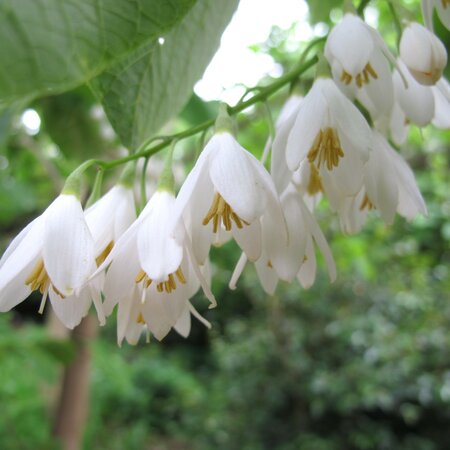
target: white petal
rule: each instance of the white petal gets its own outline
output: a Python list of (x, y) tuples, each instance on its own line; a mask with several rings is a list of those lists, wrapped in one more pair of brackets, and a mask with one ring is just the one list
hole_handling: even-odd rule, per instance
[(338, 59), (344, 68), (350, 75), (355, 76), (362, 71), (368, 62), (374, 46), (372, 37), (363, 21), (358, 17), (352, 14), (347, 13), (339, 24), (332, 29), (328, 37), (326, 45), (326, 54)]
[[(35, 259), (29, 260), (27, 264), (22, 266), (22, 270), (13, 277), (8, 277), (6, 283), (2, 276), (2, 286), (0, 290), (0, 312), (4, 312), (8, 311), (27, 298), (31, 292), (30, 286), (26, 285), (25, 282), (33, 270), (40, 258), (38, 255)], [(2, 274), (4, 266), (0, 272)]]
[(72, 329), (80, 323), (82, 319), (88, 312), (91, 303), (91, 299), (88, 287), (81, 290), (78, 296), (74, 295), (62, 298), (50, 287), (49, 292), (49, 296), (52, 307), (56, 315), (59, 319), (67, 328)]
[(308, 236), (306, 251), (306, 255), (307, 259), (302, 265), (297, 275), (297, 279), (303, 287), (303, 288), (308, 289), (314, 284), (316, 273), (317, 264), (316, 263), (316, 258), (312, 238)]
[(394, 71), (393, 80), (397, 99), (407, 119), (411, 122), (419, 126), (425, 126), (430, 123), (434, 115), (434, 99), (432, 89), (428, 86), (424, 86), (416, 82), (414, 78), (408, 73), (406, 74), (408, 85), (407, 89), (403, 84), (397, 71)]
[(447, 4), (444, 8), (444, 6), (442, 1), (436, 1), (435, 3), (436, 5), (439, 18), (444, 25), (449, 31), (450, 29), (450, 9)]
[(205, 171), (199, 176), (198, 183), (198, 192), (187, 206), (183, 217), (185, 221), (186, 228), (190, 235), (193, 247), (193, 252), (198, 263), (203, 264), (207, 258), (214, 237), (211, 223), (205, 226), (202, 223), (212, 203), (214, 196), (214, 188), (207, 172)]
[(443, 129), (450, 129), (450, 101), (448, 97), (448, 93), (450, 92), (450, 87), (448, 83), (445, 79), (441, 79), (436, 86), (432, 88), (433, 93), (435, 102), (435, 110), (434, 117), (432, 122), (434, 126)]
[(398, 203), (398, 195), (397, 178), (394, 167), (394, 163), (389, 156), (390, 155), (386, 148), (389, 145), (384, 136), (377, 132), (373, 132), (372, 149), (370, 158), (365, 169), (365, 183), (368, 197), (380, 212), (383, 219), (387, 224), (392, 224), (394, 219)]
[(150, 278), (156, 282), (160, 282), (166, 280), (169, 274), (174, 273), (180, 265), (183, 255), (182, 247), (175, 237), (168, 234), (169, 230), (175, 229), (172, 224), (174, 209), (175, 197), (167, 192), (162, 191), (155, 193), (150, 201), (154, 203), (152, 211), (142, 223), (138, 231), (137, 242), (140, 263), (142, 268)]
[(327, 266), (329, 277), (331, 282), (335, 281), (337, 276), (336, 267), (332, 253), (327, 241), (314, 217), (313, 217), (305, 207), (304, 213), (307, 218), (312, 235), (324, 258)]
[(261, 253), (262, 238), (261, 231), (261, 225), (259, 219), (247, 226), (245, 225), (240, 230), (237, 226), (232, 228), (232, 234), (240, 248), (243, 250), (250, 262), (251, 261), (256, 261), (260, 257)]
[(286, 159), (289, 170), (293, 171), (297, 170), (301, 162), (306, 158), (321, 127), (326, 116), (327, 108), (327, 104), (322, 95), (321, 89), (322, 81), (320, 78), (314, 84), (300, 105), (295, 122), (290, 133), (287, 141), (286, 154)]
[(267, 294), (273, 295), (276, 289), (278, 282), (279, 278), (275, 270), (269, 266), (269, 262), (266, 258), (261, 258), (255, 262), (255, 268), (262, 287)]
[(323, 93), (328, 103), (331, 115), (338, 126), (339, 134), (345, 133), (349, 140), (360, 149), (361, 153), (366, 153), (366, 156), (362, 155), (361, 157), (367, 159), (368, 155), (368, 148), (370, 141), (370, 128), (365, 118), (352, 102), (342, 94), (332, 80), (328, 78), (327, 82), (322, 84)]
[(15, 278), (20, 277), (24, 283), (34, 268), (41, 253), (43, 243), (44, 225), (44, 220), (42, 215), (36, 219), (19, 234), (12, 242), (6, 251), (2, 259), (2, 263), (0, 267), (0, 294), (4, 290), (7, 285), (12, 282)]
[(167, 318), (163, 302), (167, 300), (164, 293), (157, 293), (155, 289), (151, 286), (147, 291), (145, 303), (142, 306), (142, 314), (149, 329), (156, 338), (156, 339), (161, 340), (167, 335), (174, 324)]
[(43, 253), (44, 264), (52, 284), (65, 296), (73, 295), (74, 291), (84, 285), (92, 273), (95, 266), (94, 244), (80, 204), (76, 197), (72, 195), (60, 195), (46, 211)]
[(174, 328), (182, 337), (186, 338), (189, 336), (191, 327), (191, 320), (188, 302), (186, 302), (184, 310), (177, 322), (175, 323)]
[(253, 168), (247, 157), (247, 151), (241, 147), (229, 133), (221, 133), (220, 148), (211, 155), (210, 168), (210, 176), (216, 190), (232, 208), (238, 216), (247, 221), (252, 222), (262, 214), (265, 204), (265, 198), (261, 182), (255, 175)]

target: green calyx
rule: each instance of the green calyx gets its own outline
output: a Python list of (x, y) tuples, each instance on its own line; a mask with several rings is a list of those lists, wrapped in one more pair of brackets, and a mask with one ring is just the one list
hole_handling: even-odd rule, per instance
[(172, 167), (173, 161), (173, 152), (176, 141), (174, 141), (171, 146), (167, 154), (162, 172), (161, 172), (157, 187), (157, 191), (165, 191), (169, 192), (173, 194), (175, 193), (175, 185)]
[(68, 177), (60, 194), (69, 195), (74, 195), (78, 199), (80, 199), (82, 178), (85, 171), (96, 162), (93, 160), (88, 160), (75, 169)]
[(316, 66), (316, 70), (315, 79), (322, 78), (331, 78), (332, 76), (328, 62), (323, 54), (320, 54), (319, 57), (318, 62)]
[(215, 133), (220, 133), (224, 132), (232, 134), (234, 136), (236, 133), (234, 120), (231, 118), (228, 112), (228, 105), (224, 103), (220, 103), (219, 112), (215, 124)]
[(119, 184), (129, 189), (133, 188), (133, 187), (135, 179), (136, 161), (129, 161), (124, 168), (118, 181), (118, 185)]

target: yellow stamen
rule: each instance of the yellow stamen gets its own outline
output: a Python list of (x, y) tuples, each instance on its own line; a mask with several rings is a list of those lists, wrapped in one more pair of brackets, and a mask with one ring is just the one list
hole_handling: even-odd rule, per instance
[[(356, 74), (355, 78), (355, 82), (358, 88), (361, 88), (364, 84), (368, 84), (370, 82), (370, 78), (378, 79), (378, 75), (369, 62), (360, 73)], [(347, 72), (343, 69), (340, 80), (346, 85), (350, 85), (353, 79), (352, 75)], [(450, 3), (450, 0), (446, 0), (446, 1)]]
[(320, 169), (322, 162), (325, 162), (328, 170), (331, 170), (339, 165), (339, 158), (343, 157), (344, 155), (337, 132), (334, 128), (327, 127), (318, 133), (311, 148), (308, 153), (308, 160), (312, 165), (317, 159), (317, 169)]
[(441, 0), (442, 6), (445, 10), (449, 5), (450, 7), (450, 0)]
[(341, 76), (341, 80), (344, 84), (348, 85), (350, 84), (352, 80), (352, 76), (347, 72), (344, 69)]
[[(186, 284), (186, 279), (182, 270), (181, 266), (173, 273), (169, 274), (167, 280), (158, 283), (156, 286), (157, 291), (161, 293), (165, 291), (166, 293), (170, 293), (177, 288), (176, 278), (182, 284)], [(142, 282), (145, 287), (147, 288), (152, 284), (153, 280), (149, 278), (145, 271), (141, 269), (135, 278), (135, 282), (138, 283)]]
[(321, 180), (321, 178), (317, 169), (314, 164), (310, 164), (310, 175), (308, 184), (307, 189), (308, 194), (312, 196), (320, 192), (323, 192), (323, 188)]
[(230, 231), (232, 227), (232, 220), (239, 229), (243, 228), (243, 224), (248, 225), (250, 224), (244, 220), (237, 215), (233, 210), (230, 205), (226, 202), (220, 194), (216, 192), (215, 194), (210, 208), (202, 222), (203, 225), (207, 225), (212, 219), (213, 223), (213, 232), (217, 233), (220, 224), (222, 223), (227, 231)]
[(365, 209), (369, 210), (375, 209), (375, 207), (373, 203), (370, 200), (367, 194), (366, 192), (358, 210), (362, 210), (361, 211)]
[(138, 316), (136, 322), (139, 324), (145, 325), (146, 323), (144, 318), (141, 312)]
[(96, 259), (96, 263), (97, 267), (101, 265), (107, 257), (111, 251), (114, 245), (114, 241), (110, 241), (100, 254), (98, 256)]
[[(49, 290), (48, 289), (50, 286), (50, 280), (47, 273), (42, 259), (40, 259), (30, 274), (26, 279), (25, 284), (30, 286), (31, 290), (34, 291), (39, 290), (42, 295)], [(52, 285), (52, 290), (64, 300), (65, 297), (56, 287)]]
[(273, 268), (272, 262), (269, 260), (268, 259), (267, 265), (269, 268)]

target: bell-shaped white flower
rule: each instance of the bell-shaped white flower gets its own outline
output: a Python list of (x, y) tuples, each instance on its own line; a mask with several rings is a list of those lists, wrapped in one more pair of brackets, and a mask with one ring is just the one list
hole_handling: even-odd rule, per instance
[(43, 296), (43, 305), (48, 295), (51, 299), (64, 301), (67, 297), (76, 296), (85, 284), (95, 268), (94, 242), (86, 222), (80, 202), (75, 195), (63, 193), (37, 218), (30, 224), (13, 240), (0, 261), (0, 311), (7, 311), (25, 299), (32, 291), (39, 290)]
[(447, 62), (447, 53), (444, 45), (432, 32), (418, 23), (413, 22), (404, 29), (400, 42), (400, 57), (416, 81), (421, 84), (428, 86), (433, 85), (440, 79)]
[(191, 326), (191, 314), (210, 329), (211, 324), (199, 314), (189, 301), (185, 301), (181, 312), (175, 322), (167, 311), (168, 299), (163, 296), (155, 296), (142, 303), (142, 291), (143, 287), (135, 286), (130, 295), (119, 303), (117, 318), (117, 333), (118, 345), (120, 346), (125, 338), (130, 345), (136, 345), (141, 335), (145, 332), (148, 341), (151, 333), (159, 340), (163, 339), (172, 328), (176, 330), (181, 336), (186, 337), (189, 335)]
[(450, 129), (450, 85), (446, 79), (442, 78), (437, 83), (432, 89), (434, 97), (435, 109), (433, 118), (432, 123), (435, 127), (443, 129)]
[[(405, 142), (409, 124), (414, 124), (420, 127), (428, 125), (432, 120), (435, 114), (435, 106), (432, 88), (418, 83), (408, 71), (404, 71), (407, 82), (407, 87), (403, 82), (397, 70), (394, 70), (393, 77), (395, 97), (395, 102), (392, 110), (390, 123), (392, 138), (395, 143), (399, 145)], [(399, 60), (398, 63), (400, 67), (404, 67), (403, 61)]]
[(213, 305), (217, 305), (209, 286), (192, 254), (191, 244), (182, 222), (178, 221), (174, 224), (175, 211), (174, 207), (175, 197), (171, 192), (164, 190), (157, 190), (144, 209), (139, 217), (119, 239), (109, 254), (93, 276), (97, 276), (107, 268), (103, 289), (105, 313), (109, 314), (117, 303), (126, 299), (137, 285), (141, 286), (143, 296), (141, 300), (153, 305), (151, 298), (156, 298), (159, 303), (165, 294), (171, 299), (167, 306), (177, 305), (180, 315), (186, 302), (195, 292), (200, 282), (205, 294)]
[(342, 231), (351, 234), (358, 232), (362, 227), (369, 211), (377, 209), (385, 223), (389, 224), (393, 223), (396, 212), (410, 221), (419, 214), (427, 215), (427, 208), (419, 190), (412, 171), (406, 162), (389, 144), (385, 137), (377, 131), (373, 131), (371, 145), (370, 158), (364, 169), (364, 186), (356, 196), (345, 199), (338, 210)]
[(450, 0), (422, 0), (422, 10), (425, 24), (429, 30), (433, 31), (433, 10), (436, 9), (439, 18), (446, 28), (450, 30)]
[(334, 27), (329, 34), (325, 48), (325, 55), (331, 67), (334, 81), (350, 100), (357, 99), (370, 113), (374, 121), (390, 112), (393, 104), (393, 86), (390, 64), (396, 66), (395, 58), (388, 48), (378, 31), (368, 25), (359, 17), (351, 13), (347, 13), (341, 22)]
[[(282, 262), (283, 266), (280, 273), (278, 268), (273, 266), (271, 259), (264, 253), (255, 263), (255, 267), (262, 286), (268, 294), (272, 295), (280, 278), (291, 283), (296, 277), (305, 289), (311, 287), (315, 280), (316, 268), (316, 261), (313, 242), (317, 244), (325, 259), (330, 279), (333, 283), (336, 278), (336, 268), (331, 251), (317, 222), (303, 200), (301, 195), (291, 182), (281, 196), (281, 202), (285, 217), (288, 230), (288, 241), (284, 249)], [(246, 259), (243, 255), (237, 264), (230, 282), (230, 288), (234, 289), (246, 263)]]
[(275, 128), (275, 138), (271, 148), (271, 163), (270, 172), (276, 188), (279, 194), (281, 194), (287, 186), (292, 177), (292, 173), (289, 169), (286, 162), (286, 147), (288, 137), (296, 118), (296, 112), (297, 112), (303, 97), (296, 95), (291, 95), (283, 106), (278, 117)]
[(278, 244), (286, 241), (286, 233), (284, 219), (275, 188), (269, 174), (258, 160), (238, 144), (234, 137), (228, 131), (219, 131), (213, 136), (204, 149), (177, 196), (177, 215), (183, 215), (193, 243), (194, 253), (200, 264), (206, 259), (212, 242), (220, 243), (221, 228), (229, 231), (250, 260), (255, 261), (260, 257), (264, 245), (276, 265)]
[[(362, 171), (364, 163), (368, 159), (370, 136), (370, 129), (364, 117), (346, 96), (341, 92), (332, 79), (326, 78), (318, 78), (307, 95), (301, 103), (287, 140), (286, 151), (287, 166), (292, 171), (296, 171), (305, 160), (314, 165), (321, 178), (330, 180), (342, 195), (353, 195), (358, 192), (362, 184)], [(330, 193), (325, 189), (326, 195)]]
[[(118, 184), (109, 191), (85, 211), (85, 219), (94, 241), (94, 253), (97, 267), (103, 262), (119, 238), (136, 218), (134, 198), (132, 189), (122, 184)], [(70, 296), (63, 299), (54, 295), (50, 295), (51, 304), (58, 318), (69, 328), (74, 328), (88, 312), (90, 306), (93, 300), (101, 326), (106, 322), (101, 302), (102, 279), (96, 278), (83, 287), (77, 295)]]

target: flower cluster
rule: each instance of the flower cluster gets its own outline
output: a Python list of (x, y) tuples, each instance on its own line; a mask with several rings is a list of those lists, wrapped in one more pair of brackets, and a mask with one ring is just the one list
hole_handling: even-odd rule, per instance
[(331, 282), (336, 279), (336, 268), (329, 245), (314, 216), (316, 206), (324, 197), (338, 217), (342, 232), (350, 234), (360, 231), (369, 213), (376, 210), (384, 222), (391, 225), (396, 213), (409, 220), (427, 211), (412, 171), (403, 157), (390, 142), (400, 145), (405, 142), (409, 125), (450, 127), (450, 86), (442, 76), (447, 60), (446, 49), (433, 32), (430, 16), (436, 7), (444, 24), (449, 25), (450, 2), (422, 1), (426, 27), (414, 22), (406, 26), (401, 37), (398, 58), (393, 55), (378, 32), (356, 15), (348, 12), (329, 34), (313, 85), (304, 97), (292, 94), (280, 114), (271, 148), (270, 171), (236, 141), (231, 120), (224, 105), (216, 122), (215, 130), (176, 196), (172, 172), (172, 160), (170, 151), (157, 188), (137, 218), (132, 185), (127, 176), (91, 206), (83, 211), (75, 185), (79, 174), (70, 176), (61, 195), (14, 239), (0, 261), (0, 311), (8, 311), (35, 291), (42, 293), (41, 312), (48, 297), (57, 316), (69, 328), (76, 326), (87, 313), (93, 302), (101, 324), (117, 308), (117, 341), (137, 342), (143, 331), (159, 340), (173, 328), (184, 337), (189, 334), (192, 315), (209, 328), (209, 323), (197, 312), (190, 300), (200, 287), (213, 308), (217, 303), (211, 290), (210, 249), (233, 238), (242, 251), (229, 285), (234, 287), (247, 261), (253, 262), (264, 290), (272, 295), (280, 279), (291, 283), (296, 278), (305, 289), (313, 285), (316, 274), (315, 244), (323, 255)]

